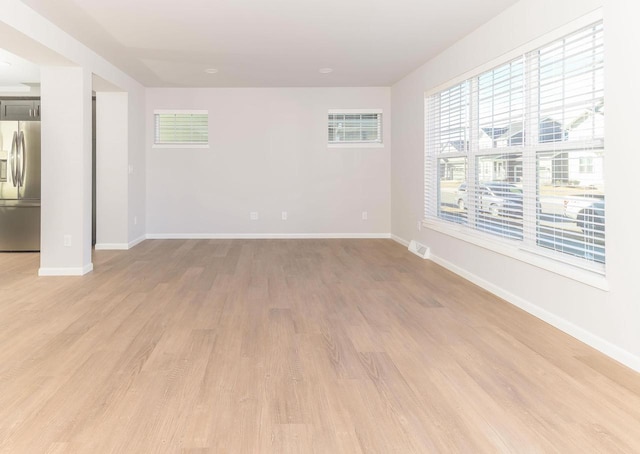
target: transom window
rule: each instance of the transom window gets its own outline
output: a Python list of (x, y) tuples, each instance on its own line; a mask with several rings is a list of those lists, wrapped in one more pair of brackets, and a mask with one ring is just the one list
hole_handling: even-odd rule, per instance
[(592, 270), (604, 273), (605, 253), (604, 123), (603, 54), (603, 24), (598, 22), (558, 40), (426, 97), (425, 104), (426, 131), (425, 152), (425, 218), (454, 225), (473, 235), (514, 245)]
[(154, 112), (154, 146), (162, 147), (199, 146), (208, 146), (208, 111), (204, 110), (158, 110)]
[(328, 141), (329, 145), (357, 144), (363, 145), (382, 144), (382, 111), (377, 109), (372, 110), (331, 110), (328, 114)]

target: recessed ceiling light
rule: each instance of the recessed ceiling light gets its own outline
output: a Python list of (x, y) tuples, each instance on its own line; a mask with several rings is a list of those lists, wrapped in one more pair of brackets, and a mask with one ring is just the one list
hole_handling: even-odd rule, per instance
[(0, 66), (12, 66), (12, 64), (10, 62), (6, 61), (0, 61)]
[(218, 73), (219, 70), (215, 68), (209, 68), (205, 69), (205, 71), (207, 74), (214, 74)]
[(328, 74), (334, 71), (333, 70), (332, 68), (322, 68), (318, 70), (320, 71), (319, 72), (323, 74)]

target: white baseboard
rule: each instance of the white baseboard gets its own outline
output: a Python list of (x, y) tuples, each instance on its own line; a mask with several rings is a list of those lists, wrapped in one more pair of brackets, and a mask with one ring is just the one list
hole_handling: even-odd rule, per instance
[(95, 250), (127, 250), (132, 248), (140, 243), (146, 239), (146, 235), (144, 235), (128, 243), (95, 243)]
[(146, 235), (143, 235), (138, 238), (133, 240), (128, 243), (128, 249), (130, 249), (136, 246), (141, 243), (147, 238)]
[(640, 357), (639, 357), (580, 327), (567, 320), (556, 315), (498, 286), (448, 261), (432, 254), (429, 258), (436, 263), (516, 306), (544, 321), (621, 363), (636, 371), (640, 372)]
[(388, 233), (195, 233), (155, 233), (146, 235), (146, 239), (388, 239), (392, 236)]
[(38, 272), (38, 276), (82, 276), (92, 271), (93, 269), (93, 264), (89, 263), (83, 267), (76, 267), (54, 268), (40, 268)]
[(129, 249), (129, 247), (127, 243), (96, 243), (95, 246), (95, 250), (125, 250)]
[(404, 246), (407, 247), (409, 246), (410, 242), (404, 239), (393, 234), (391, 234), (390, 237), (391, 239)]

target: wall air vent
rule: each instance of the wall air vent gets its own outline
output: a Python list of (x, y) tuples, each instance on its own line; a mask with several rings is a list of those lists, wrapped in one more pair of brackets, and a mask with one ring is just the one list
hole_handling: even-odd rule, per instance
[(414, 240), (412, 240), (409, 245), (408, 250), (418, 256), (424, 259), (428, 259), (430, 254), (430, 249), (426, 246)]

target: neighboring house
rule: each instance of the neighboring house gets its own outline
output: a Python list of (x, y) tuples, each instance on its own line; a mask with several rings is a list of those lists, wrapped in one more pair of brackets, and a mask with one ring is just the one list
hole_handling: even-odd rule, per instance
[[(603, 149), (597, 147), (592, 150), (582, 148), (580, 151), (572, 151), (552, 152), (541, 154), (538, 159), (540, 184), (566, 185), (584, 187), (599, 186), (604, 179)], [(562, 140), (571, 142), (592, 141), (594, 137), (602, 137), (604, 129), (604, 106), (601, 101), (594, 109), (588, 109), (584, 111), (575, 119), (569, 125), (562, 133)], [(548, 134), (546, 142), (558, 142), (559, 135)], [(545, 142), (541, 138), (540, 143)]]
[(518, 153), (502, 153), (504, 154), (486, 156), (486, 159), (480, 158), (477, 164), (477, 170), (479, 177), (479, 181), (483, 182), (494, 181), (504, 181), (514, 183), (521, 182), (523, 173), (522, 170), (522, 155)]
[[(538, 153), (538, 172), (540, 184), (568, 185), (573, 186), (594, 186), (600, 184), (604, 177), (602, 150), (596, 149), (588, 150), (572, 151), (567, 150)], [(598, 104), (595, 109), (586, 110), (570, 123), (567, 128), (563, 128), (561, 123), (550, 118), (543, 119), (539, 126), (538, 143), (544, 144), (556, 142), (591, 140), (594, 136), (602, 136), (598, 132), (604, 130), (604, 110), (602, 104)], [(520, 154), (510, 153), (494, 156), (477, 164), (480, 181), (502, 181), (519, 182), (522, 177), (522, 158)], [(497, 128), (481, 128), (482, 133), (487, 137), (480, 138), (480, 148), (485, 149), (524, 146), (525, 138), (522, 122), (514, 122), (508, 126)]]
[(455, 141), (450, 141), (444, 144), (441, 149), (439, 153), (443, 154), (455, 152), (465, 152), (469, 151), (469, 140), (453, 140)]
[(481, 128), (481, 130), (486, 136), (480, 137), (479, 144), (481, 149), (494, 148), (499, 148), (515, 146), (522, 146), (524, 142), (524, 126), (522, 121), (515, 122), (505, 127), (490, 128), (486, 127)]
[(456, 158), (447, 158), (445, 154), (450, 153), (469, 152), (469, 142), (466, 140), (455, 140), (445, 143), (441, 148), (441, 153), (443, 157), (439, 159), (439, 174), (441, 180), (456, 181), (466, 181), (466, 159), (458, 157)]
[(542, 184), (565, 185), (570, 186), (585, 187), (598, 186), (603, 180), (604, 171), (602, 150), (583, 150), (579, 151), (554, 153), (547, 153), (539, 155), (538, 167), (540, 182)]

